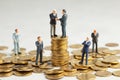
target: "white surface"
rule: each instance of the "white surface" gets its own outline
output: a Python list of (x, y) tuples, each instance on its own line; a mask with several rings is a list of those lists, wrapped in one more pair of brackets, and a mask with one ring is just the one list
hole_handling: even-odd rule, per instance
[[(50, 13), (52, 9), (56, 9), (58, 13), (58, 17), (61, 17), (61, 9), (65, 8), (67, 11), (68, 15), (67, 34), (69, 38), (69, 44), (74, 43), (82, 43), (83, 41), (88, 35), (89, 38), (91, 33), (95, 28), (99, 33), (100, 34), (99, 41), (99, 46), (103, 46), (107, 42), (113, 42), (120, 43), (120, 36), (119, 38), (120, 30), (120, 4), (119, 6), (120, 2), (119, 0), (0, 0), (0, 45), (5, 45), (9, 46), (9, 50), (4, 52), (6, 52), (7, 54), (11, 54), (11, 49), (13, 49), (12, 34), (13, 33), (15, 28), (17, 28), (20, 30), (21, 38), (21, 47), (23, 47), (27, 48), (27, 52), (28, 51), (35, 49), (35, 45), (34, 42), (35, 42), (38, 35), (42, 36), (44, 41), (44, 45), (50, 45), (50, 36), (49, 31), (50, 33), (49, 17), (49, 13)], [(43, 74), (33, 74), (32, 76), (24, 77), (19, 77), (13, 76), (5, 78), (0, 78), (0, 80), (14, 80), (12, 79), (21, 80), (45, 80)], [(111, 76), (111, 77), (102, 78), (97, 76), (96, 80), (119, 80), (120, 78), (118, 77)], [(57, 34), (61, 34), (61, 29), (60, 24), (58, 21), (57, 28)], [(66, 77), (61, 80), (76, 80), (76, 78), (74, 77)], [(46, 52), (45, 55), (50, 55), (50, 52)], [(113, 49), (119, 49), (119, 47), (117, 47)], [(109, 71), (113, 71), (111, 68)]]

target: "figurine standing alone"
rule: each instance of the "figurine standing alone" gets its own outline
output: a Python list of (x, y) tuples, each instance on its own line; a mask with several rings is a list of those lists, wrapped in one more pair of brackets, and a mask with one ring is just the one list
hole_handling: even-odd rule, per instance
[(36, 40), (35, 44), (37, 48), (37, 49), (36, 53), (37, 51), (36, 58), (36, 65), (38, 65), (38, 58), (40, 55), (40, 64), (43, 64), (42, 60), (43, 54), (42, 55), (43, 51), (43, 42), (41, 37), (39, 35), (37, 38), (37, 42)]
[[(99, 35), (95, 29), (91, 35), (92, 39), (92, 52), (98, 53), (98, 39)], [(94, 50), (94, 46), (96, 46), (95, 52)]]
[(14, 51), (15, 55), (18, 54), (20, 54), (19, 41), (19, 30), (17, 29), (15, 29), (15, 31), (12, 36), (14, 44)]

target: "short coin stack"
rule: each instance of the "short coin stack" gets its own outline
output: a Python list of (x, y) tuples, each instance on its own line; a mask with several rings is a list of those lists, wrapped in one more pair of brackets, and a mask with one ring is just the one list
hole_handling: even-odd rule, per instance
[(3, 63), (1, 64), (0, 65), (0, 77), (7, 77), (12, 75), (14, 73), (12, 72), (14, 64), (10, 63)]
[(51, 47), (52, 53), (52, 64), (55, 66), (61, 66), (67, 64), (69, 61), (69, 54), (67, 50), (68, 46), (68, 38), (66, 37), (67, 38), (54, 37), (56, 38), (52, 38), (51, 45), (52, 43)]

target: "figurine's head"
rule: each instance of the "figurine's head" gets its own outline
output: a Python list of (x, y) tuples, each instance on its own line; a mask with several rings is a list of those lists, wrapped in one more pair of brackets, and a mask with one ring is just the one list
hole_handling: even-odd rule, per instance
[(89, 38), (87, 36), (86, 41), (89, 41)]
[(95, 28), (93, 32), (96, 33), (97, 31), (96, 32)]
[(66, 12), (66, 10), (64, 8), (62, 11), (62, 14), (65, 14)]
[(38, 41), (42, 41), (42, 38), (39, 36), (37, 37)]
[(56, 10), (54, 8), (52, 11), (53, 14), (56, 14)]
[(17, 29), (15, 29), (15, 32), (18, 33), (20, 31)]

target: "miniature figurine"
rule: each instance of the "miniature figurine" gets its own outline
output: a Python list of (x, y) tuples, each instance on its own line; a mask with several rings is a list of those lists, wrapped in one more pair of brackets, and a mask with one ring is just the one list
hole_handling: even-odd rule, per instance
[(42, 55), (43, 51), (43, 42), (41, 37), (39, 35), (37, 38), (37, 42), (36, 40), (35, 44), (37, 48), (36, 53), (37, 53), (36, 56), (36, 65), (38, 65), (38, 57), (40, 54), (40, 64), (43, 64), (42, 60), (43, 54)]
[(58, 19), (59, 21), (60, 19), (62, 30), (62, 34), (61, 38), (67, 37), (66, 36), (66, 27), (67, 17), (66, 10), (64, 8), (62, 11), (63, 16), (62, 14), (62, 18)]
[(89, 51), (89, 46), (91, 45), (91, 41), (90, 43), (88, 36), (85, 41), (82, 43), (83, 47), (82, 52), (82, 58), (80, 62), (79, 63), (79, 64), (83, 64), (84, 58), (85, 53), (86, 55), (86, 65), (88, 65), (88, 61)]
[(14, 44), (14, 50), (15, 56), (17, 54), (21, 54), (19, 44), (19, 30), (17, 29), (15, 29), (15, 31), (12, 36)]
[(96, 47), (95, 53), (98, 53), (98, 39), (99, 35), (95, 29), (91, 35), (92, 39), (92, 52), (94, 52), (94, 44)]
[(53, 37), (57, 37), (56, 32), (56, 21), (57, 15), (56, 10), (53, 10), (51, 14), (49, 15), (50, 17), (50, 24), (51, 28), (50, 29), (50, 36)]

